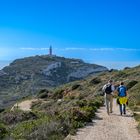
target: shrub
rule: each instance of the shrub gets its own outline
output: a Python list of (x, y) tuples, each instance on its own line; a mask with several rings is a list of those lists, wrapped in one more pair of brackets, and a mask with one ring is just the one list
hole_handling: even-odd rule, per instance
[(51, 118), (51, 120), (49, 119), (44, 118), (37, 120), (33, 121), (25, 122), (17, 126), (12, 133), (12, 137), (16, 139), (23, 139), (32, 140), (36, 139), (43, 140), (61, 140), (65, 138), (69, 133), (69, 124), (66, 119), (60, 120), (62, 119)]
[(120, 78), (121, 76), (123, 78), (127, 76), (127, 74), (123, 71), (119, 71), (116, 76)]
[(70, 96), (69, 97), (70, 101), (71, 100), (75, 99), (75, 97), (76, 96), (72, 95)]
[(110, 69), (109, 72), (115, 72), (119, 70), (116, 69)]
[(4, 108), (0, 108), (0, 113), (4, 112), (6, 110)]
[(83, 126), (84, 126), (84, 122), (88, 121), (87, 120), (85, 115), (84, 112), (80, 111), (80, 109), (76, 108), (78, 109), (74, 108), (70, 111), (70, 119), (71, 127), (74, 129), (79, 128)]
[(125, 67), (124, 70), (132, 69), (130, 67)]
[(78, 121), (72, 120), (71, 122), (72, 126), (72, 130), (86, 126), (84, 125), (86, 124), (82, 121)]
[(95, 116), (95, 112), (94, 107), (88, 106), (86, 106), (80, 109), (83, 110), (85, 113), (85, 115), (87, 119), (86, 121), (89, 122), (93, 121), (91, 119)]
[(80, 107), (83, 107), (87, 105), (87, 101), (85, 100), (79, 100), (75, 103)]
[(84, 106), (86, 107), (80, 108), (74, 108), (70, 110), (70, 121), (72, 125), (72, 129), (73, 128), (75, 129), (83, 126), (87, 123), (85, 122), (89, 122), (93, 121), (91, 120), (94, 115), (94, 111), (92, 107)]
[(2, 139), (6, 136), (8, 135), (8, 131), (4, 125), (5, 124), (0, 123), (0, 139)]
[(47, 98), (48, 96), (49, 91), (47, 89), (43, 89), (39, 92), (38, 97), (39, 98)]
[(89, 104), (89, 105), (94, 107), (94, 106), (98, 108), (102, 105), (102, 103), (98, 101), (93, 101), (92, 103), (92, 100)]
[(62, 125), (59, 121), (52, 121), (41, 125), (37, 127), (35, 131), (34, 131), (28, 135), (25, 136), (25, 139), (35, 139), (46, 140), (44, 139), (51, 140), (60, 140), (64, 139), (64, 135), (62, 133), (63, 130)]
[(55, 99), (62, 99), (63, 98), (63, 94), (65, 90), (63, 89), (59, 89), (54, 92), (53, 97)]
[(97, 77), (95, 78), (94, 78), (88, 83), (92, 84), (90, 85), (97, 84), (101, 83), (101, 79)]
[(130, 82), (127, 84), (127, 89), (130, 89), (138, 83), (139, 82), (134, 80)]
[(2, 120), (4, 123), (10, 125), (8, 124), (13, 124), (27, 120), (30, 120), (37, 119), (37, 116), (32, 112), (25, 112), (18, 110), (14, 110), (16, 111), (6, 112), (5, 112), (1, 115), (0, 120)]
[(43, 124), (47, 123), (49, 120), (49, 119), (46, 115), (46, 117), (35, 120), (30, 120), (22, 122), (16, 125), (11, 131), (11, 137), (13, 137), (15, 139), (26, 139), (28, 140), (28, 138), (24, 138), (30, 136), (30, 134), (34, 131), (40, 126)]
[(88, 101), (88, 106), (94, 107), (98, 108), (103, 105), (104, 100), (102, 96), (96, 95), (98, 96), (94, 99)]
[(80, 87), (82, 86), (79, 84), (74, 84), (71, 88), (71, 90), (75, 90), (79, 88)]
[(48, 97), (48, 93), (44, 92), (45, 93), (41, 93), (38, 95), (38, 99), (39, 98), (43, 99)]

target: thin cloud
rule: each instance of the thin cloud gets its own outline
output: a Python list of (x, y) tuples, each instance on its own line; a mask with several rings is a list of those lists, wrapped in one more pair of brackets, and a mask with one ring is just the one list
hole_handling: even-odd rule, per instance
[(140, 49), (128, 48), (90, 48), (91, 51), (120, 51), (118, 50), (123, 51), (140, 51)]
[(65, 48), (62, 50), (69, 51), (86, 51), (84, 50), (91, 51), (140, 51), (140, 49), (130, 48), (80, 48), (76, 47), (78, 48)]
[(93, 51), (114, 51), (116, 49), (112, 48), (91, 48), (88, 50)]
[(86, 51), (84, 50), (91, 51), (140, 51), (140, 49), (132, 48), (80, 48), (76, 47), (78, 48), (65, 48), (62, 50), (67, 51)]
[(86, 48), (80, 48), (76, 47), (78, 48), (65, 48), (64, 50), (68, 51), (71, 50), (86, 50)]
[[(53, 48), (54, 50), (69, 51), (140, 51), (140, 49), (132, 48), (85, 48), (73, 47), (69, 48), (71, 47), (67, 48)], [(42, 51), (45, 50), (49, 50), (49, 48), (35, 48), (31, 47), (27, 48), (26, 47), (24, 48), (19, 48), (22, 50), (26, 50), (33, 51), (38, 50)]]
[(116, 48), (117, 50), (128, 51), (140, 51), (140, 49), (130, 48)]
[(49, 50), (49, 48), (33, 48), (29, 47), (31, 48), (19, 48), (22, 50), (32, 50), (30, 51), (39, 50), (43, 50), (41, 51), (45, 50)]

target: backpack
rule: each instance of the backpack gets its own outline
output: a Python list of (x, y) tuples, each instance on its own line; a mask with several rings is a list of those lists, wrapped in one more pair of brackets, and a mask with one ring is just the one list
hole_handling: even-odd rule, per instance
[(111, 94), (112, 92), (112, 87), (111, 89), (112, 85), (111, 84), (107, 84), (109, 85), (106, 85), (105, 90), (106, 95), (107, 94)]
[(123, 97), (127, 96), (126, 95), (126, 87), (122, 86), (121, 85), (118, 89), (119, 94), (118, 95), (118, 96)]

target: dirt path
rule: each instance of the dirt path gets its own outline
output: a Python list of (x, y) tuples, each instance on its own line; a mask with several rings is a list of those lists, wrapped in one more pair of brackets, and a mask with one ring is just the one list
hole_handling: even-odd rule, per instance
[(109, 116), (107, 115), (105, 107), (100, 108), (97, 114), (97, 119), (93, 120), (93, 123), (90, 125), (89, 125), (82, 129), (79, 129), (76, 136), (71, 137), (70, 139), (75, 140), (140, 140), (140, 136), (136, 128), (137, 124), (132, 116), (132, 114), (131, 113), (127, 111), (127, 115), (125, 116), (120, 116), (119, 113), (119, 108), (116, 104), (115, 100), (114, 99), (114, 104), (113, 113), (110, 115)]
[(31, 111), (31, 106), (33, 101), (34, 102), (38, 100), (36, 99), (30, 99), (32, 100), (27, 100), (20, 102), (22, 103), (17, 103), (13, 106), (11, 110), (15, 109), (13, 108), (18, 108), (24, 111)]

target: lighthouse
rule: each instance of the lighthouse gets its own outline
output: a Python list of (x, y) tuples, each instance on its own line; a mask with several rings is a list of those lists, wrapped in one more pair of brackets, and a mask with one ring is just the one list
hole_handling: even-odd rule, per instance
[(50, 46), (49, 51), (49, 55), (52, 56), (52, 46)]

